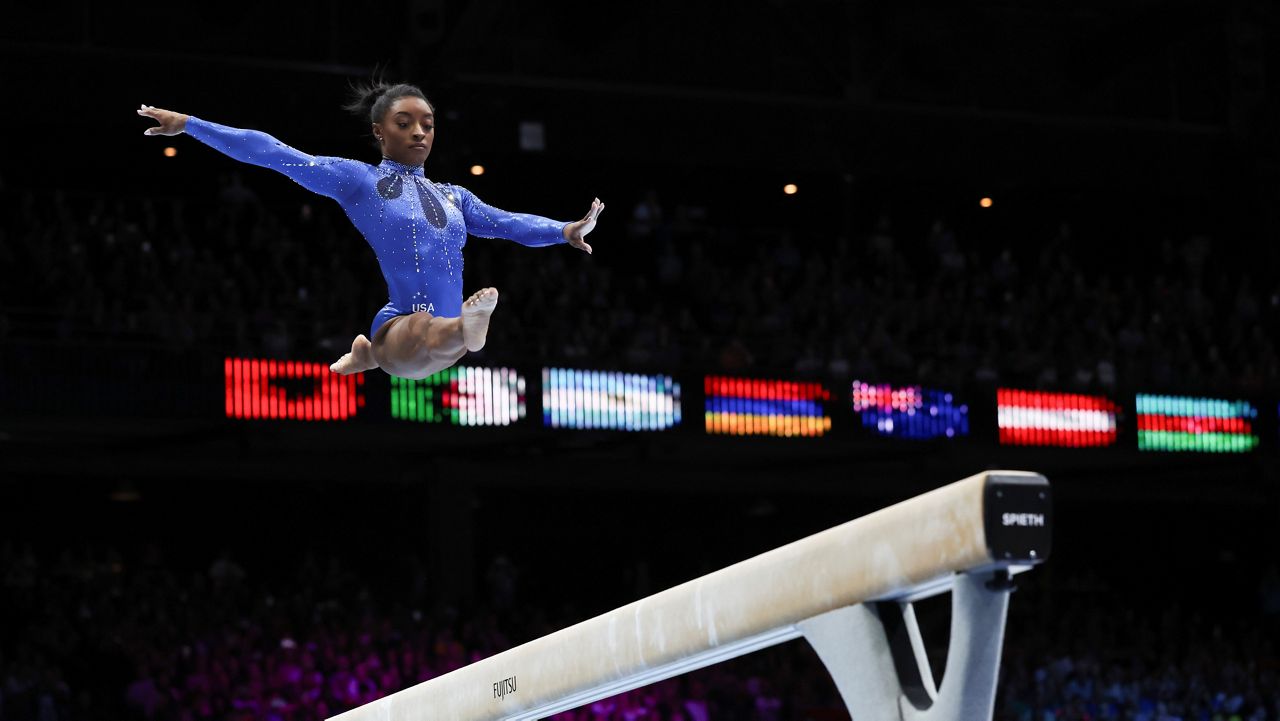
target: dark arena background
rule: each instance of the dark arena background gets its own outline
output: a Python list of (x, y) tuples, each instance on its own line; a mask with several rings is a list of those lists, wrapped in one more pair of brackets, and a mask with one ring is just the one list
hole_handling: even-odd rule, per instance
[[(1038, 471), (1053, 485), (1051, 558), (1014, 579), (993, 716), (997, 719), (1275, 720), (1280, 714), (1280, 271), (1280, 10), (1267, 0), (1180, 1), (600, 3), (463, 2), (114, 4), (75, 1), (6, 8), (0, 30), (4, 104), (0, 173), (0, 721), (268, 719), (294, 721), (327, 718), (713, 571), (987, 469)], [(484, 350), (425, 380), (328, 371), (388, 298), (375, 256), (337, 204), (270, 170), (237, 162), (189, 136), (147, 137), (141, 103), (268, 133), (305, 152), (379, 163), (366, 124), (342, 110), (350, 85), (377, 74), (421, 86), (438, 112), (427, 178), (464, 186), (497, 208), (576, 221), (597, 196), (608, 205), (589, 237), (594, 254), (471, 237), (465, 248), (465, 293), (493, 285), (502, 293)], [(848, 719), (832, 677), (802, 638), (559, 713), (561, 720)], [(934, 673), (944, 668), (951, 610), (946, 594), (916, 605)]]

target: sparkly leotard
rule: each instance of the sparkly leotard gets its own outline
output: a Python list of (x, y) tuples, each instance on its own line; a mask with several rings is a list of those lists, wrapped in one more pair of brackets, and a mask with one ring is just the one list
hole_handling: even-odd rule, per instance
[(375, 315), (370, 328), (370, 340), (384, 323), (395, 316), (424, 311), (436, 316), (455, 317), (461, 315), (463, 250), (468, 234), (480, 237), (508, 239), (530, 247), (567, 243), (562, 234), (565, 223), (534, 215), (507, 212), (485, 204), (464, 187), (427, 180), (422, 166), (408, 166), (386, 158), (377, 166), (345, 158), (309, 155), (293, 148), (262, 132), (229, 127), (188, 115), (187, 134), (237, 160), (279, 171), (309, 190), (336, 200), (375, 252), (388, 288), (389, 302)]

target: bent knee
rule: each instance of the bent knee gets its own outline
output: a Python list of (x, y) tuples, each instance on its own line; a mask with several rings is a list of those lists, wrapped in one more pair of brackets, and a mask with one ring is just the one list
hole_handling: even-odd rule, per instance
[(406, 378), (422, 378), (455, 364), (467, 353), (457, 319), (436, 317), (424, 312), (420, 312), (390, 319), (376, 334), (370, 346), (375, 361), (390, 374)]
[(404, 371), (420, 364), (425, 354), (425, 349), (416, 334), (412, 333), (406, 322), (407, 316), (398, 316), (391, 319), (378, 330), (371, 342), (370, 350), (375, 361), (390, 374), (404, 376)]

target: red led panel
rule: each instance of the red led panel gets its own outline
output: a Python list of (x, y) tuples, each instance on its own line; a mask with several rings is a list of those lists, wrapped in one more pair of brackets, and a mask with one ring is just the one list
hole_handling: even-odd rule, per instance
[(999, 439), (1001, 444), (1076, 447), (1097, 447), (1113, 445), (1117, 439), (1117, 418), (1118, 406), (1112, 401), (1102, 396), (1007, 389), (997, 389)]
[(1138, 416), (1138, 431), (1145, 431), (1193, 433), (1217, 433), (1246, 434), (1252, 432), (1252, 425), (1246, 420), (1242, 418), (1227, 418), (1155, 417), (1143, 414)]
[(365, 380), (363, 374), (344, 376), (331, 372), (326, 364), (305, 362), (227, 358), (224, 363), (226, 417), (240, 419), (283, 419), (328, 421), (343, 420), (353, 417), (364, 404), (362, 389)]

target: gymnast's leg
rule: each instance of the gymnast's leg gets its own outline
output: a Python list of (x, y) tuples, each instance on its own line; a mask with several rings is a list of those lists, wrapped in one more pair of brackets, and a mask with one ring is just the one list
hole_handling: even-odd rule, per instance
[(498, 300), (497, 289), (487, 288), (474, 294), (463, 303), (461, 317), (443, 318), (420, 312), (393, 318), (385, 323), (378, 331), (370, 345), (373, 367), (380, 367), (389, 374), (411, 379), (424, 378), (457, 363), (466, 352), (479, 350), (484, 347), (490, 317)]

